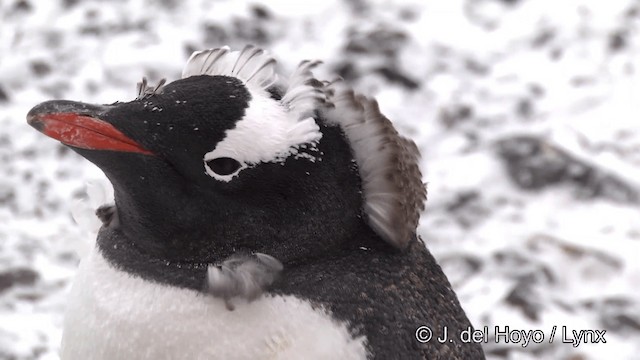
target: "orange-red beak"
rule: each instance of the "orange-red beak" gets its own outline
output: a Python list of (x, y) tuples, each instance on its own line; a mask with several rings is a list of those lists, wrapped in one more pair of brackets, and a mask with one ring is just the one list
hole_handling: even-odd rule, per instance
[(103, 107), (91, 106), (85, 104), (67, 101), (49, 101), (35, 107), (27, 114), (27, 122), (37, 130), (52, 138), (58, 140), (67, 145), (83, 149), (96, 150), (106, 150), (147, 154), (153, 154), (128, 137), (109, 123), (98, 118), (94, 111)]

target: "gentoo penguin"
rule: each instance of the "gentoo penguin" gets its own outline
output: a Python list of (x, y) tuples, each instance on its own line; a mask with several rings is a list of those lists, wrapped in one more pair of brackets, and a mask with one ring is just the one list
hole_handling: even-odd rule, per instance
[[(61, 351), (63, 360), (95, 359), (484, 359), (481, 345), (460, 339), (461, 332), (473, 330), (442, 270), (415, 231), (427, 195), (418, 166), (419, 151), (413, 142), (400, 136), (374, 100), (354, 93), (343, 81), (321, 82), (311, 72), (318, 62), (303, 61), (288, 79), (277, 77), (275, 60), (261, 49), (251, 46), (234, 52), (225, 47), (197, 52), (190, 57), (180, 80), (157, 86), (140, 83), (136, 100), (99, 106), (70, 101), (50, 101), (37, 105), (26, 115), (29, 125), (58, 140), (101, 168), (113, 185), (115, 203), (98, 209), (102, 223), (94, 250), (82, 261), (68, 301)], [(432, 331), (432, 339), (418, 338), (426, 336), (424, 326)]]

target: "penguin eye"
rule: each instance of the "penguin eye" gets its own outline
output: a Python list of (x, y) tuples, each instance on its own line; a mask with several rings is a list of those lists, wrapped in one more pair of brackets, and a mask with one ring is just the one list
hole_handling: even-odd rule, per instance
[(234, 173), (242, 166), (241, 163), (234, 159), (227, 157), (221, 157), (210, 160), (206, 161), (206, 166), (214, 173), (218, 175), (223, 176), (230, 175)]

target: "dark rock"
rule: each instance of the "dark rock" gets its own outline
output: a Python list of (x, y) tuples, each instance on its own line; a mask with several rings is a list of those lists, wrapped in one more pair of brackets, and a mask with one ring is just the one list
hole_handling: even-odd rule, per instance
[(352, 13), (359, 16), (362, 16), (367, 13), (370, 12), (371, 5), (368, 1), (364, 0), (346, 0), (345, 2), (346, 4), (349, 8)]
[(497, 142), (498, 154), (506, 167), (509, 176), (518, 187), (527, 190), (539, 190), (550, 186), (562, 184), (572, 184), (576, 189), (576, 196), (583, 198), (603, 197), (617, 202), (636, 203), (640, 201), (640, 192), (633, 186), (616, 176), (574, 157), (557, 146), (546, 141), (532, 136), (515, 136)]
[[(210, 23), (203, 26), (204, 40), (204, 44), (209, 47), (216, 47), (220, 44), (224, 44), (228, 42), (229, 37), (227, 33), (223, 27), (217, 24)], [(194, 46), (192, 48), (187, 50), (188, 55), (192, 55), (190, 54), (198, 48)]]
[(1, 84), (0, 87), (0, 102), (5, 102), (9, 100), (9, 97), (5, 89)]
[(547, 44), (555, 38), (556, 34), (556, 29), (546, 28), (542, 29), (539, 33), (535, 35), (532, 41), (532, 47), (537, 48), (543, 47), (543, 46)]
[(31, 181), (33, 178), (33, 171), (29, 170), (27, 170), (22, 173), (22, 180), (26, 182)]
[(600, 300), (585, 300), (579, 304), (587, 309), (592, 310), (602, 307), (623, 308), (631, 306), (633, 303), (630, 299), (623, 297), (610, 297)]
[(160, 5), (168, 9), (174, 9), (178, 7), (180, 3), (180, 1), (178, 0), (159, 0)]
[(398, 14), (399, 19), (404, 21), (411, 22), (417, 20), (419, 16), (419, 10), (417, 9), (407, 7), (400, 10)]
[(74, 6), (81, 2), (83, 0), (63, 0), (62, 3), (65, 8), (69, 8)]
[(202, 49), (202, 46), (190, 43), (185, 43), (183, 46), (183, 54), (188, 58), (193, 52), (198, 51)]
[[(361, 30), (353, 28), (348, 29), (348, 40), (343, 50), (345, 53), (343, 59), (349, 59), (334, 65), (334, 71), (346, 80), (354, 81), (365, 74), (375, 73), (380, 75), (389, 82), (413, 90), (419, 87), (420, 83), (398, 65), (396, 57), (405, 45), (408, 36), (401, 30), (396, 30), (387, 25), (381, 25), (372, 30)], [(359, 59), (367, 59), (361, 63)]]
[(480, 76), (487, 75), (489, 72), (490, 67), (486, 64), (484, 64), (481, 62), (475, 59), (470, 58), (466, 58), (464, 62), (465, 66), (466, 69), (472, 73)]
[(587, 198), (603, 197), (620, 203), (628, 202), (635, 203), (640, 200), (640, 196), (639, 192), (624, 181), (614, 176), (597, 170), (593, 168), (588, 168), (581, 174), (571, 177), (574, 182), (580, 185), (577, 193), (580, 197)]
[(30, 292), (32, 293), (22, 293), (17, 295), (16, 297), (18, 300), (30, 302), (34, 302), (38, 301), (42, 299), (46, 296), (46, 294), (40, 293), (36, 293)]
[(17, 268), (13, 269), (10, 269), (1, 273), (0, 274), (0, 293), (1, 293), (12, 287), (17, 286), (33, 285), (39, 278), (39, 274), (35, 271), (31, 269), (25, 268)]
[(549, 55), (552, 60), (556, 61), (560, 60), (563, 56), (564, 54), (564, 50), (561, 48), (554, 48), (550, 51)]
[(17, 1), (14, 5), (14, 10), (22, 12), (28, 12), (32, 10), (34, 8), (33, 7), (29, 1), (23, 0), (19, 0), (21, 1)]
[(446, 257), (442, 258), (442, 263), (451, 263), (455, 262), (456, 263), (463, 268), (465, 268), (467, 273), (471, 274), (472, 273), (476, 273), (482, 269), (483, 263), (481, 259), (466, 255), (462, 255), (453, 257), (455, 256)]
[(253, 16), (258, 19), (265, 20), (271, 19), (273, 16), (271, 12), (268, 8), (263, 5), (259, 4), (253, 4), (250, 8), (250, 10)]
[[(0, 359), (3, 360), (18, 360), (18, 358), (16, 355), (9, 353), (10, 349), (1, 349), (0, 347)], [(4, 335), (3, 333), (2, 335)]]
[(584, 301), (579, 305), (593, 313), (599, 314), (599, 321), (604, 329), (625, 334), (633, 333), (640, 334), (640, 312), (638, 311), (640, 304), (636, 304), (633, 299), (618, 296), (601, 299), (593, 299)]
[(8, 206), (15, 203), (15, 200), (16, 196), (14, 191), (15, 190), (10, 187), (6, 185), (2, 185), (1, 187), (0, 185), (0, 205), (3, 206)]
[(510, 353), (513, 351), (510, 347), (497, 345), (494, 345), (489, 348), (484, 348), (485, 354), (491, 356), (495, 358), (508, 358)]
[(419, 83), (409, 77), (405, 74), (401, 73), (399, 69), (388, 66), (384, 66), (377, 69), (374, 71), (380, 74), (384, 77), (390, 82), (399, 84), (408, 89), (413, 90), (417, 89), (419, 87)]
[(628, 41), (628, 33), (624, 30), (618, 30), (609, 35), (608, 44), (608, 50), (613, 53), (618, 52), (623, 50), (627, 47)]
[(523, 118), (527, 119), (531, 117), (533, 115), (534, 111), (534, 107), (533, 102), (530, 100), (532, 99), (524, 98), (518, 101), (516, 105), (516, 113)]
[(10, 136), (7, 134), (0, 134), (0, 148), (4, 147), (8, 149), (12, 146), (12, 142)]
[(232, 21), (233, 32), (237, 38), (246, 42), (258, 45), (268, 44), (271, 40), (270, 36), (265, 30), (261, 23), (254, 20), (256, 19), (237, 18)]
[(351, 33), (349, 41), (345, 49), (346, 53), (361, 54), (381, 54), (387, 56), (395, 56), (398, 51), (404, 46), (407, 39), (407, 35), (403, 31), (391, 29), (385, 27), (381, 27), (371, 31), (362, 32), (354, 31)]
[[(34, 346), (31, 350), (33, 358), (33, 359), (37, 359), (41, 357), (39, 356), (43, 354), (48, 350), (48, 347), (43, 345), (36, 345), (38, 346)], [(41, 336), (44, 338), (44, 335)]]
[[(619, 258), (602, 251), (586, 247), (579, 246), (575, 244), (568, 243), (558, 238), (549, 235), (539, 234), (528, 239), (525, 248), (533, 254), (537, 254), (541, 256), (545, 255), (549, 249), (554, 249), (562, 254), (563, 258), (571, 262), (588, 262), (591, 271), (599, 273), (615, 273), (621, 271), (623, 264)], [(555, 282), (554, 278), (549, 277), (550, 282)]]
[(491, 256), (497, 263), (499, 265), (506, 267), (518, 266), (522, 266), (530, 262), (528, 258), (516, 252), (512, 251), (497, 251)]
[(636, 4), (627, 9), (625, 12), (625, 17), (628, 19), (632, 19), (636, 17), (640, 14), (640, 7)]
[(453, 201), (446, 205), (446, 210), (451, 214), (453, 219), (463, 228), (467, 229), (476, 226), (490, 214), (490, 209), (480, 200), (482, 200), (477, 192), (473, 191), (466, 191), (457, 194)]
[(358, 78), (360, 74), (352, 62), (344, 62), (339, 64), (334, 67), (333, 72), (337, 74), (344, 79), (348, 81), (352, 81)]
[(616, 315), (606, 316), (601, 319), (601, 322), (604, 328), (614, 331), (626, 333), (633, 332), (640, 335), (640, 318), (637, 314), (633, 315), (627, 314), (614, 314)]
[(446, 209), (449, 212), (453, 212), (465, 207), (472, 202), (477, 200), (479, 197), (479, 193), (474, 190), (469, 191), (465, 191), (457, 194), (453, 202), (447, 204)]
[(39, 76), (43, 76), (48, 75), (51, 71), (51, 66), (47, 63), (45, 61), (39, 60), (35, 60), (30, 63), (31, 69), (35, 75)]
[(79, 33), (83, 35), (87, 35), (100, 36), (103, 32), (104, 29), (97, 25), (90, 24), (92, 25), (87, 25), (79, 27)]
[(464, 104), (453, 104), (448, 107), (444, 107), (440, 109), (439, 114), (439, 120), (444, 126), (448, 128), (452, 128), (463, 122), (472, 118), (474, 114), (474, 110), (470, 105)]
[(545, 94), (545, 90), (541, 85), (534, 83), (532, 83), (528, 85), (528, 89), (529, 91), (535, 98), (539, 98), (544, 96)]
[(542, 307), (537, 300), (539, 298), (532, 289), (530, 284), (524, 281), (517, 284), (507, 296), (505, 299), (506, 303), (521, 310), (524, 315), (531, 320), (536, 321), (540, 320), (540, 314)]
[(56, 155), (61, 158), (64, 157), (69, 154), (73, 153), (73, 151), (69, 148), (66, 146), (59, 144), (56, 147)]
[(61, 31), (57, 30), (48, 30), (50, 31), (45, 31), (44, 34), (46, 41), (46, 46), (51, 49), (59, 48), (62, 43), (64, 39), (65, 34)]
[(520, 2), (522, 0), (498, 0), (498, 1), (503, 3), (507, 5), (514, 5)]
[(583, 86), (591, 86), (598, 81), (595, 77), (587, 76), (575, 76), (570, 79), (570, 82), (572, 86), (580, 87)]
[(29, 147), (19, 152), (20, 156), (21, 156), (27, 159), (34, 159), (37, 154), (35, 147)]

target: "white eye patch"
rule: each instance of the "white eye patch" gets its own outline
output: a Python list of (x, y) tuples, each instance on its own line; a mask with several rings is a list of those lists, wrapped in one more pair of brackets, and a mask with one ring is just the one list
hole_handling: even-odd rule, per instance
[[(213, 150), (205, 154), (203, 159), (206, 173), (219, 181), (228, 182), (236, 176), (244, 169), (254, 166), (260, 163), (275, 162), (283, 162), (290, 156), (298, 153), (298, 148), (302, 145), (309, 144), (313, 146), (321, 139), (322, 135), (318, 126), (312, 117), (305, 118), (300, 120), (296, 115), (291, 113), (280, 103), (261, 94), (252, 94), (253, 96), (245, 112), (245, 116), (237, 122), (235, 127), (226, 131), (224, 139), (218, 143)], [(216, 172), (210, 164), (220, 158), (229, 158), (237, 161), (240, 165), (234, 172), (227, 174)]]

